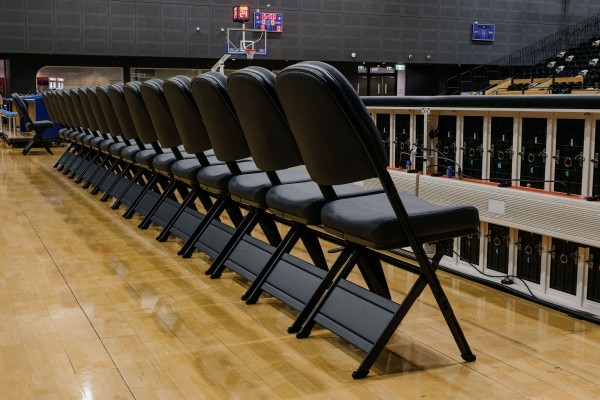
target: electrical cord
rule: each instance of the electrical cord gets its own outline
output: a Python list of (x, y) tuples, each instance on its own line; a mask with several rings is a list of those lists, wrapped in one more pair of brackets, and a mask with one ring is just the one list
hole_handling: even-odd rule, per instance
[(491, 278), (503, 278), (518, 279), (527, 289), (530, 295), (534, 299), (539, 299), (534, 294), (529, 286), (524, 279), (514, 275), (507, 275), (509, 274), (501, 275), (494, 275), (488, 274), (482, 271), (476, 266), (469, 261), (464, 258), (457, 252), (453, 249), (453, 253), (457, 255), (461, 261), (463, 261), (467, 263), (480, 274), (483, 276)]

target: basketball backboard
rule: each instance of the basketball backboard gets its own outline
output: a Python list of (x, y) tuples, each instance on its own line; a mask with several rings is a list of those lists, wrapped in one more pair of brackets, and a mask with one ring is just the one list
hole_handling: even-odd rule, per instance
[(232, 55), (247, 56), (250, 60), (254, 55), (267, 56), (267, 32), (263, 30), (259, 30), (238, 28), (227, 28), (227, 46), (226, 53)]

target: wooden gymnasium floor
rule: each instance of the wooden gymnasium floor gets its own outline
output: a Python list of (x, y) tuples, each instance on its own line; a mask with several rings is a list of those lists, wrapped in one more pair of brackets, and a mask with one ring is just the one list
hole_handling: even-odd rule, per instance
[[(363, 354), (328, 331), (318, 330), (308, 339), (298, 340), (285, 332), (295, 313), (271, 297), (250, 307), (239, 300), (248, 283), (230, 272), (213, 282), (203, 274), (208, 262), (199, 252), (187, 261), (174, 256), (182, 242), (171, 240), (163, 245), (153, 240), (158, 231), (154, 226), (145, 232), (138, 229), (139, 217), (128, 221), (52, 168), (56, 158), (36, 149), (25, 158), (18, 149), (1, 148), (0, 169), (0, 399), (282, 399), (411, 399), (422, 398), (445, 399), (596, 398), (600, 397), (600, 327), (444, 273), (439, 274), (478, 360), (465, 365), (428, 291), (414, 307), (367, 379), (354, 382), (350, 376)], [(410, 284), (411, 275), (392, 268), (387, 271), (397, 299)]]

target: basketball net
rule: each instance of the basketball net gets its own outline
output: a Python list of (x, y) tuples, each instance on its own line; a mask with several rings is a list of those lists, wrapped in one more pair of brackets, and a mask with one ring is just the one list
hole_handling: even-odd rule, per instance
[(247, 59), (252, 60), (256, 51), (255, 49), (247, 48), (243, 50), (245, 51), (247, 58)]

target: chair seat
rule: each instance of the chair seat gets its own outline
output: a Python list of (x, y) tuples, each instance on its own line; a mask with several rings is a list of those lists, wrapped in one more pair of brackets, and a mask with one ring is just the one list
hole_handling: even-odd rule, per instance
[(126, 146), (127, 148), (127, 144), (123, 142), (118, 142), (113, 144), (109, 147), (109, 151), (112, 156), (119, 157), (122, 151)]
[[(382, 193), (373, 195), (333, 201), (324, 206), (321, 213), (322, 222), (326, 230), (349, 241), (377, 249), (388, 249), (404, 247), (409, 245), (405, 235), (386, 195)], [(409, 218), (417, 236), (426, 243), (477, 233), (479, 225), (479, 216), (478, 211), (475, 207), (466, 205), (444, 206), (435, 205), (413, 195), (400, 192), (400, 197), (407, 211)]]
[[(198, 172), (202, 167), (197, 159), (190, 159), (177, 160), (171, 167), (171, 172), (176, 179), (184, 182), (190, 184), (198, 184), (197, 175)], [(211, 153), (205, 152), (208, 162), (212, 165), (222, 165), (223, 163), (217, 160), (217, 159), (211, 151)]]
[[(309, 225), (321, 225), (321, 209), (327, 203), (318, 185), (312, 181), (308, 182), (286, 185), (282, 185), (274, 187), (267, 192), (266, 201), (272, 212), (285, 218)], [(366, 189), (354, 184), (346, 184), (333, 187), (338, 198), (344, 198), (358, 196), (363, 196), (376, 193), (380, 193), (382, 189)]]
[[(198, 182), (202, 188), (211, 192), (221, 194), (228, 193), (228, 182), (233, 176), (226, 164), (222, 164), (220, 165), (213, 165), (203, 168), (198, 171), (197, 178)], [(252, 161), (238, 161), (237, 163), (242, 173), (243, 174), (261, 172)]]
[(34, 130), (42, 130), (52, 128), (54, 125), (55, 124), (51, 121), (45, 120), (42, 120), (38, 121), (33, 121), (31, 124)]
[[(175, 155), (171, 152), (158, 155), (152, 159), (152, 165), (155, 170), (167, 174), (171, 174), (171, 166), (178, 160)], [(183, 159), (192, 159), (196, 160), (196, 156), (185, 152), (181, 152)]]
[(157, 154), (155, 150), (153, 149), (148, 149), (146, 150), (142, 150), (138, 152), (137, 152), (133, 155), (134, 157), (135, 162), (140, 164), (146, 167), (151, 168), (152, 166), (152, 160)]
[[(266, 199), (267, 193), (273, 186), (266, 173), (253, 173), (251, 174), (245, 174), (232, 177), (228, 184), (228, 190), (234, 200), (259, 208), (266, 208), (267, 204)], [(311, 181), (310, 177), (306, 171), (294, 169), (295, 170), (288, 170), (278, 171), (277, 174), (282, 184), (290, 184)]]
[(116, 143), (114, 138), (108, 138), (110, 139), (106, 139), (101, 142), (99, 147), (101, 151), (105, 153), (109, 153), (110, 149), (111, 146)]
[(141, 151), (139, 146), (136, 144), (134, 145), (130, 145), (123, 148), (120, 153), (119, 157), (123, 160), (130, 162), (135, 162), (135, 157), (137, 152)]
[(98, 148), (100, 144), (104, 139), (101, 137), (93, 137), (89, 142), (89, 146), (93, 148)]

